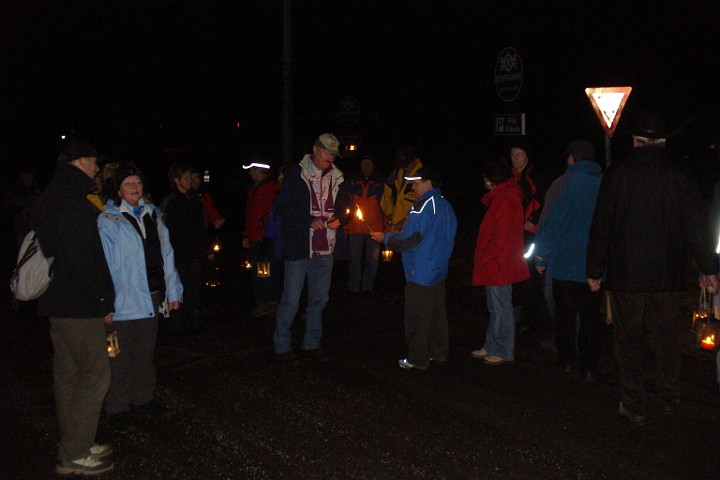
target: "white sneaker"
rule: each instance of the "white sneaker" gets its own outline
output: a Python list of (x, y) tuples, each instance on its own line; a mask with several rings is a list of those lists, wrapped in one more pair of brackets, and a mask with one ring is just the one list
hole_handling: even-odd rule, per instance
[(427, 370), (427, 367), (420, 367), (415, 365), (411, 363), (406, 358), (398, 361), (398, 366), (399, 364), (400, 368), (406, 369), (410, 369)]
[(113, 447), (108, 444), (94, 444), (90, 449), (90, 453), (97, 459), (101, 459), (110, 456), (113, 452)]
[(489, 355), (488, 351), (483, 347), (484, 348), (478, 349), (480, 350), (475, 350), (471, 352), (471, 356), (478, 359), (482, 359)]
[(76, 475), (89, 476), (100, 475), (113, 469), (114, 465), (112, 462), (97, 458), (91, 454), (87, 456), (69, 461), (65, 461), (57, 460), (55, 472), (60, 475)]
[(484, 363), (490, 365), (500, 365), (511, 361), (512, 360), (502, 358), (494, 355), (489, 355), (485, 357), (484, 356), (483, 361)]

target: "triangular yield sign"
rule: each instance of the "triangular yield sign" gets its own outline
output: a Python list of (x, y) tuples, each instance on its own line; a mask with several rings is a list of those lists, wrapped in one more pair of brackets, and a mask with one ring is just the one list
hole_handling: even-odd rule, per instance
[(588, 97), (599, 120), (608, 137), (612, 136), (621, 116), (623, 110), (628, 97), (633, 87), (628, 86), (626, 87), (608, 87), (586, 88), (585, 92)]

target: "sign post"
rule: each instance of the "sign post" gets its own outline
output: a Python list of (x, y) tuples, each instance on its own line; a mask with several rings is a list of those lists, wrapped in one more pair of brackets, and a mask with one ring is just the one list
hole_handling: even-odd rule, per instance
[(606, 134), (605, 141), (606, 167), (609, 167), (611, 162), (611, 138), (618, 124), (627, 99), (633, 88), (627, 85), (626, 87), (608, 87), (586, 88), (585, 92)]
[[(495, 83), (496, 91), (501, 100), (508, 103), (514, 101), (519, 94), (522, 86), (523, 78), (523, 67), (522, 60), (517, 50), (511, 47), (506, 47), (500, 53), (497, 60), (495, 68)], [(494, 115), (494, 135), (525, 135), (525, 113), (507, 113)]]

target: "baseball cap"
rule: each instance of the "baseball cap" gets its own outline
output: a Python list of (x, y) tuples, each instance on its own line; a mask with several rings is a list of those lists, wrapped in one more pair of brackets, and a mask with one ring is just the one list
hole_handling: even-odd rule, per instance
[(339, 151), (340, 143), (336, 136), (330, 133), (326, 133), (319, 136), (313, 145), (323, 148), (336, 157), (343, 158)]
[(76, 160), (82, 157), (97, 157), (98, 155), (96, 150), (87, 140), (72, 139), (63, 148), (61, 156), (62, 160), (69, 162)]
[(432, 167), (422, 167), (414, 174), (410, 176), (404, 176), (405, 180), (411, 181), (418, 180), (424, 180), (422, 181), (430, 180), (435, 188), (439, 187), (441, 183), (442, 178), (439, 170)]
[(657, 112), (644, 111), (640, 113), (635, 122), (631, 134), (634, 136), (649, 138), (654, 139), (667, 138), (668, 134), (664, 118), (661, 113)]

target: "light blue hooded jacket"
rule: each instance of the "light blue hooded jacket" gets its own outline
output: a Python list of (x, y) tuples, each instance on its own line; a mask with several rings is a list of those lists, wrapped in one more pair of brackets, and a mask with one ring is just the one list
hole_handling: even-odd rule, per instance
[[(142, 319), (154, 317), (151, 295), (149, 289), (142, 241), (138, 232), (122, 214), (120, 208), (109, 199), (105, 206), (105, 211), (98, 216), (98, 226), (103, 247), (115, 289), (115, 299), (113, 321), (122, 321)], [(157, 214), (157, 225), (164, 268), (167, 302), (182, 301), (183, 288), (175, 267), (174, 254), (170, 241), (168, 231), (163, 221), (160, 209), (141, 200), (143, 208), (142, 216)]]

